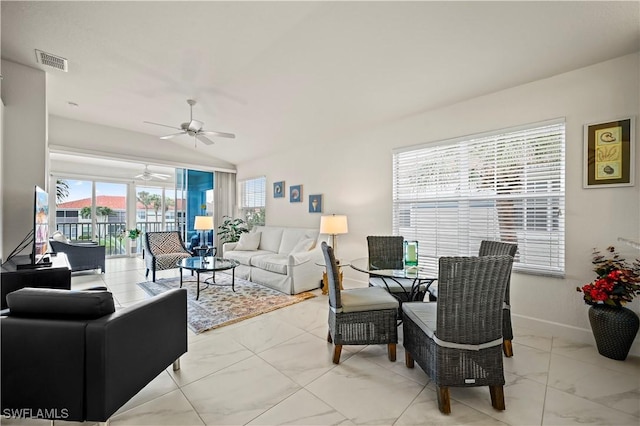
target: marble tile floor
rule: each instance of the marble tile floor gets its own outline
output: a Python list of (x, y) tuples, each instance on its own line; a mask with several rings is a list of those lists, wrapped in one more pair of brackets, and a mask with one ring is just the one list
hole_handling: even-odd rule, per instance
[[(446, 417), (439, 412), (433, 384), (417, 365), (413, 370), (404, 366), (404, 351), (400, 340), (396, 363), (388, 362), (385, 346), (344, 347), (340, 365), (331, 363), (332, 346), (326, 342), (327, 299), (318, 292), (318, 297), (229, 326), (196, 335), (189, 331), (189, 351), (181, 359), (181, 370), (173, 372), (170, 366), (111, 417), (110, 425), (482, 425), (640, 425), (640, 357), (629, 357), (624, 363), (599, 356), (595, 347), (519, 328), (514, 329), (514, 358), (504, 358), (506, 411), (499, 412), (491, 408), (488, 388), (451, 388), (452, 413)], [(144, 280), (144, 268), (141, 258), (108, 259), (106, 274), (89, 273), (73, 274), (72, 283), (74, 290), (104, 284), (111, 290), (119, 306), (127, 306), (147, 296), (134, 284)], [(8, 425), (49, 425), (47, 421), (7, 419), (1, 418), (0, 423)], [(158, 272), (159, 277), (176, 276), (178, 270)], [(56, 422), (56, 425), (71, 425), (73, 422)]]

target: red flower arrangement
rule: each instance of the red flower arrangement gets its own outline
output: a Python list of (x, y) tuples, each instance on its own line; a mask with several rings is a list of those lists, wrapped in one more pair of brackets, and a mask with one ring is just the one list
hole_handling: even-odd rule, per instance
[(612, 245), (606, 249), (608, 255), (602, 255), (599, 251), (594, 249), (592, 263), (595, 265), (594, 270), (598, 277), (592, 282), (576, 289), (578, 292), (582, 292), (584, 301), (589, 305), (602, 304), (613, 306), (620, 306), (632, 301), (634, 297), (640, 295), (640, 261), (636, 260), (630, 265), (621, 257)]

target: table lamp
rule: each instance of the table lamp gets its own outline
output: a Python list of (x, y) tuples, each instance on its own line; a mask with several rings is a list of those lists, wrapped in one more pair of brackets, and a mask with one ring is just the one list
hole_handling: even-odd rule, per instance
[(194, 230), (201, 231), (201, 247), (207, 247), (206, 235), (206, 231), (214, 229), (214, 222), (212, 216), (195, 216)]
[(321, 217), (320, 228), (320, 234), (327, 234), (331, 236), (331, 245), (335, 254), (337, 250), (336, 243), (336, 236), (340, 234), (344, 234), (348, 233), (348, 226), (347, 219), (346, 215), (337, 215), (334, 214), (330, 215)]

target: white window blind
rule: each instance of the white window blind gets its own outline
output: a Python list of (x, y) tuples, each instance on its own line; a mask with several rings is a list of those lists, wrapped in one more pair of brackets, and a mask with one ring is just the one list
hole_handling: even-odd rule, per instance
[(248, 179), (239, 182), (239, 208), (241, 217), (246, 220), (250, 228), (256, 225), (265, 225), (266, 185), (266, 177), (262, 176), (257, 178)]
[(395, 151), (393, 157), (393, 233), (419, 242), (419, 265), (430, 269), (437, 270), (437, 259), (442, 256), (476, 256), (482, 239), (518, 243), (518, 251), (514, 263), (514, 271), (557, 276), (564, 275), (565, 133), (564, 121), (557, 120), (515, 129), (508, 129), (492, 134), (477, 135)]

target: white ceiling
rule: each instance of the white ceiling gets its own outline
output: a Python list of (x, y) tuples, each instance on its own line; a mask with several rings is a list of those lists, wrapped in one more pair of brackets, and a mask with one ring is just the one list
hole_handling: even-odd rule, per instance
[[(142, 123), (146, 120), (178, 126), (189, 118), (188, 97), (198, 100), (193, 117), (205, 122), (205, 129), (236, 133), (236, 140), (216, 138), (213, 146), (198, 145), (198, 151), (237, 164), (306, 143), (317, 143), (381, 123), (547, 77), (640, 50), (640, 7), (638, 2), (216, 2), (209, 1), (187, 2), (18, 2), (2, 1), (2, 58), (48, 71), (49, 114), (161, 136), (172, 130)], [(36, 64), (34, 48), (69, 59), (68, 74)], [(193, 141), (186, 136), (174, 142), (193, 150)], [(159, 145), (173, 142), (158, 140)]]

